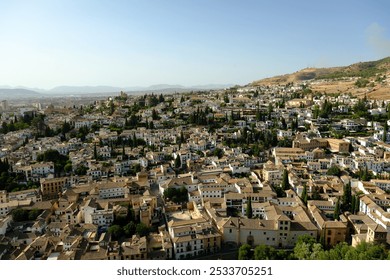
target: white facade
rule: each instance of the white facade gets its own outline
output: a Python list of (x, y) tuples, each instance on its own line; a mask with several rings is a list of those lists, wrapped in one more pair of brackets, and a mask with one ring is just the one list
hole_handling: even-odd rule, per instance
[(86, 127), (90, 128), (92, 124), (93, 123), (89, 120), (83, 119), (77, 119), (79, 120), (75, 120), (74, 123), (76, 129), (80, 129), (82, 127)]
[(126, 190), (126, 188), (121, 186), (117, 186), (115, 187), (100, 187), (99, 190), (99, 197), (100, 199), (117, 198), (124, 198), (127, 193)]
[(199, 190), (200, 194), (202, 198), (222, 198), (223, 196), (223, 188), (219, 187), (200, 187)]
[(114, 219), (114, 214), (112, 210), (96, 210), (95, 212), (91, 214), (92, 224), (94, 224), (98, 226), (109, 226), (113, 223)]

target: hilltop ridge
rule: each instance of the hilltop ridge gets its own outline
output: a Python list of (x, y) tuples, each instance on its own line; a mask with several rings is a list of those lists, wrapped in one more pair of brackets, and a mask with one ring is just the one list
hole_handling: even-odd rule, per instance
[(296, 72), (288, 74), (280, 75), (259, 80), (252, 82), (253, 86), (268, 84), (276, 84), (294, 82), (299, 82), (314, 79), (332, 79), (352, 77), (359, 77), (368, 78), (384, 72), (390, 71), (390, 57), (387, 57), (376, 61), (362, 62), (355, 63), (348, 66), (343, 66), (324, 68), (305, 68)]
[(326, 93), (350, 93), (357, 96), (366, 94), (369, 98), (377, 99), (390, 98), (390, 56), (376, 61), (360, 62), (352, 64), (348, 66), (344, 66), (325, 68), (306, 68), (293, 73), (271, 77), (255, 81), (250, 84), (252, 86), (260, 86), (282, 84), (293, 83), (310, 82), (311, 90)]

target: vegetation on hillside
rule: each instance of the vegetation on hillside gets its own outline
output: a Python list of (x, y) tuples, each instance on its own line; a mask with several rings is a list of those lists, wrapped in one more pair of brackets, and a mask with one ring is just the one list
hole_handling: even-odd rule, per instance
[[(328, 79), (332, 80), (353, 77), (357, 77), (361, 78), (365, 80), (376, 76), (382, 74), (390, 69), (390, 57), (387, 57), (376, 61), (362, 62), (353, 64), (349, 66), (342, 67), (322, 68), (307, 68), (294, 73), (265, 79), (253, 82), (252, 84), (254, 86), (266, 83), (272, 83), (281, 84), (291, 82), (296, 82), (303, 81), (311, 79)], [(383, 77), (379, 76), (377, 78), (377, 82), (380, 82)]]
[(390, 259), (390, 251), (382, 244), (369, 243), (363, 242), (354, 247), (343, 242), (331, 248), (324, 248), (322, 244), (317, 242), (312, 236), (304, 235), (299, 237), (297, 242), (292, 251), (289, 251), (281, 249), (277, 249), (271, 246), (265, 245), (259, 245), (254, 248), (247, 244), (242, 245), (239, 249), (238, 254), (238, 260), (292, 260), (296, 259), (303, 260), (383, 260)]
[(359, 77), (367, 79), (381, 73), (385, 72), (387, 67), (386, 66), (390, 61), (390, 57), (388, 57), (383, 59), (376, 61), (357, 63), (350, 66), (341, 68), (341, 70), (322, 75), (317, 76), (316, 79), (334, 79), (348, 77)]

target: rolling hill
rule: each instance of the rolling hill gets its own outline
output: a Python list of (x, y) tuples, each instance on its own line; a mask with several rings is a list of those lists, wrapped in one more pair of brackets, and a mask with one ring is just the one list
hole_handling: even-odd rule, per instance
[(370, 98), (375, 99), (390, 99), (390, 56), (376, 61), (361, 62), (346, 66), (326, 68), (306, 68), (296, 72), (289, 74), (272, 77), (252, 82), (250, 85), (252, 86), (275, 85), (280, 84), (308, 82), (311, 89), (315, 92), (319, 92), (327, 94), (332, 93), (350, 93), (356, 96), (361, 96), (365, 95)]
[(373, 77), (377, 74), (384, 73), (390, 71), (390, 57), (388, 57), (377, 61), (363, 62), (356, 63), (348, 66), (335, 67), (327, 68), (306, 68), (296, 72), (289, 74), (272, 77), (259, 80), (252, 83), (255, 86), (267, 84), (281, 84), (293, 82), (300, 82), (315, 79), (317, 80), (322, 79), (337, 79), (351, 77), (356, 77), (369, 78)]
[(10, 88), (0, 88), (0, 98), (9, 100), (10, 99), (14, 99), (33, 98), (38, 98), (43, 96), (43, 94), (39, 92), (27, 89), (17, 88), (16, 89)]

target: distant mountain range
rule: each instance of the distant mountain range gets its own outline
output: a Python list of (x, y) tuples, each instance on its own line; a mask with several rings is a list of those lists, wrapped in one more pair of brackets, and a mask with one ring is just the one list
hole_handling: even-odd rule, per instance
[(202, 85), (187, 87), (180, 85), (159, 84), (146, 87), (123, 87), (101, 86), (59, 86), (49, 90), (21, 87), (14, 88), (7, 86), (0, 86), (0, 98), (3, 99), (35, 98), (39, 98), (63, 95), (69, 95), (100, 94), (118, 93), (121, 91), (128, 93), (144, 93), (156, 91), (163, 93), (170, 93), (183, 91), (202, 90), (210, 90), (227, 88), (233, 86), (233, 84), (214, 84)]
[(36, 98), (41, 97), (44, 95), (43, 94), (36, 91), (27, 89), (19, 88), (0, 88), (0, 97), (3, 101), (3, 99), (9, 100), (13, 99), (32, 98)]
[(187, 87), (181, 85), (160, 84), (154, 85), (147, 87), (122, 87), (100, 86), (63, 86), (55, 87), (47, 92), (60, 93), (107, 93), (124, 91), (125, 92), (155, 91), (168, 90), (173, 90), (171, 91), (180, 90), (213, 89), (218, 89), (222, 88), (231, 87), (231, 84), (215, 84), (203, 85)]

